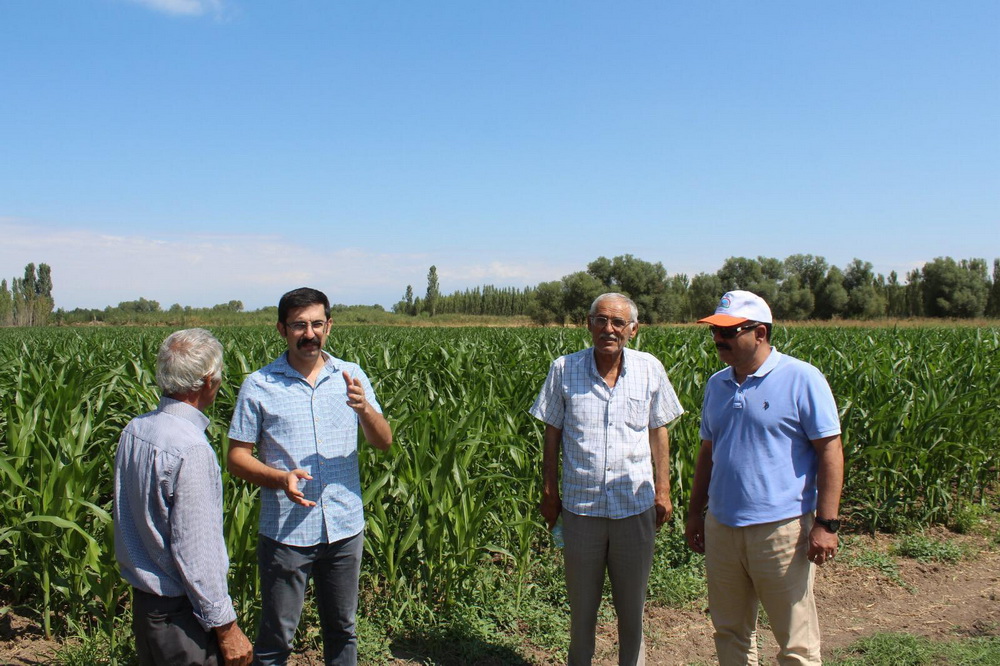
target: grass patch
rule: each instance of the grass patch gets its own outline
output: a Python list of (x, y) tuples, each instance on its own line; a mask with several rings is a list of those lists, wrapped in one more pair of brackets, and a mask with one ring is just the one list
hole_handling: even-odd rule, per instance
[(987, 507), (980, 503), (962, 503), (953, 513), (949, 521), (948, 528), (952, 531), (959, 534), (984, 534), (987, 530), (988, 519), (991, 513)]
[(880, 633), (864, 638), (847, 648), (836, 651), (834, 658), (824, 662), (832, 666), (919, 666), (945, 664), (952, 666), (1000, 666), (1000, 637), (972, 638), (956, 641), (936, 642), (924, 637), (895, 633)]
[(860, 547), (858, 538), (844, 537), (839, 556), (844, 565), (872, 569), (876, 571), (891, 582), (899, 586), (912, 591), (911, 586), (901, 577), (898, 565), (890, 554), (872, 548)]
[(953, 540), (936, 539), (921, 533), (901, 536), (897, 538), (891, 549), (892, 554), (913, 559), (925, 563), (935, 562), (953, 564), (969, 556), (969, 548)]
[(138, 663), (135, 651), (135, 640), (129, 623), (122, 616), (115, 622), (113, 639), (108, 633), (96, 633), (83, 634), (63, 644), (52, 662), (63, 666), (130, 666)]
[(652, 568), (647, 594), (647, 604), (678, 607), (707, 596), (707, 588), (704, 565), (704, 556), (693, 552), (688, 546), (684, 534), (685, 524), (678, 518), (670, 525), (665, 525), (657, 535)]
[(529, 664), (544, 659), (565, 659), (569, 632), (569, 609), (565, 591), (561, 551), (544, 545), (523, 579), (509, 566), (486, 559), (473, 570), (474, 584), (468, 585), (469, 595), (449, 605), (436, 608), (411, 605), (401, 610), (394, 599), (363, 598), (359, 622), (359, 664), (387, 664), (394, 658), (406, 658), (430, 665), (448, 666), (471, 663)]

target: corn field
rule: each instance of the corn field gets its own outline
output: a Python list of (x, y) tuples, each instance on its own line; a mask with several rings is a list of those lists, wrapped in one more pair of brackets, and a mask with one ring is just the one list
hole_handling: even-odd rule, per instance
[[(412, 608), (438, 609), (475, 594), (476, 572), (491, 566), (522, 585), (531, 585), (532, 564), (551, 548), (536, 509), (540, 493), (541, 426), (526, 414), (554, 357), (589, 345), (588, 332), (574, 329), (420, 329), (358, 327), (335, 328), (327, 348), (366, 369), (396, 436), (387, 454), (363, 446), (361, 458), (367, 525), (362, 595), (393, 600), (390, 613)], [(0, 503), (0, 606), (33, 612), (47, 632), (109, 632), (127, 611), (128, 592), (114, 561), (111, 515), (113, 461), (118, 434), (129, 419), (157, 405), (153, 363), (165, 329), (6, 329), (0, 337), (0, 474), (5, 490)], [(1000, 328), (777, 328), (775, 346), (818, 366), (828, 377), (841, 410), (847, 465), (844, 512), (854, 528), (874, 530), (948, 521), (955, 512), (979, 501), (997, 479), (1000, 412), (995, 385), (1000, 373)], [(704, 382), (721, 366), (704, 328), (644, 328), (634, 345), (661, 358), (687, 412), (672, 430), (671, 470), (675, 507), (685, 507), (698, 446), (698, 416)], [(224, 473), (226, 537), (232, 563), (231, 592), (245, 621), (257, 614), (256, 546), (257, 489)], [(214, 330), (225, 347), (226, 378), (210, 416), (209, 436), (223, 463), (229, 419), (242, 378), (283, 352), (283, 342), (270, 326)]]

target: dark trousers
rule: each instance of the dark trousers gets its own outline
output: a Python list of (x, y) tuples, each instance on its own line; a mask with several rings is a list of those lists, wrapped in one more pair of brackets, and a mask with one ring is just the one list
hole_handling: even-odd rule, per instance
[(291, 652), (294, 635), (298, 625), (309, 579), (313, 578), (324, 646), (324, 661), (327, 666), (354, 666), (357, 662), (356, 617), (360, 568), (364, 540), (361, 532), (356, 535), (336, 542), (304, 547), (286, 545), (262, 536), (258, 540), (258, 559), (261, 584), (262, 608), (261, 622), (255, 648), (255, 663), (259, 666), (284, 665)]
[(138, 661), (141, 666), (218, 666), (222, 663), (215, 632), (205, 630), (194, 616), (192, 605), (187, 597), (161, 597), (133, 588), (133, 618), (132, 627), (135, 638)]

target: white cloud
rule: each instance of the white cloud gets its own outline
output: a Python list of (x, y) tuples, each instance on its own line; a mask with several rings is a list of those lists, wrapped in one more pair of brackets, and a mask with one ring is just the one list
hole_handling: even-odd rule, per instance
[(522, 285), (532, 285), (542, 281), (554, 280), (579, 269), (567, 268), (561, 273), (551, 264), (538, 261), (517, 263), (509, 263), (494, 261), (487, 264), (475, 264), (451, 266), (445, 268), (439, 267), (439, 275), (442, 280), (446, 279), (459, 283), (470, 283), (474, 285), (491, 284), (499, 286)]
[(56, 308), (99, 308), (142, 297), (159, 302), (165, 309), (174, 303), (202, 307), (240, 299), (249, 310), (274, 304), (283, 292), (299, 286), (313, 286), (327, 293), (332, 302), (347, 304), (380, 304), (388, 308), (400, 299), (408, 284), (419, 294), (423, 294), (429, 265), (436, 265), (443, 294), (483, 285), (523, 287), (558, 278), (579, 268), (534, 258), (515, 258), (497, 262), (466, 252), (383, 252), (360, 247), (328, 248), (311, 239), (299, 242), (280, 235), (199, 233), (169, 236), (115, 235), (84, 229), (58, 228), (10, 217), (0, 217), (0, 278), (21, 277), (26, 263), (47, 263), (52, 269)]
[(169, 14), (187, 16), (199, 16), (209, 13), (221, 15), (223, 8), (223, 0), (129, 0), (132, 2), (143, 5), (153, 10)]
[(52, 268), (56, 306), (69, 310), (78, 307), (99, 308), (142, 297), (159, 301), (164, 308), (174, 303), (203, 307), (236, 299), (252, 309), (275, 303), (283, 291), (307, 284), (321, 289), (336, 303), (390, 304), (396, 301), (414, 275), (426, 274), (427, 258), (416, 254), (371, 252), (357, 248), (326, 251), (321, 248), (298, 245), (278, 236), (256, 235), (180, 235), (173, 238), (111, 235), (85, 230), (45, 229), (8, 218), (0, 218), (0, 277), (20, 277), (27, 262), (48, 263)]

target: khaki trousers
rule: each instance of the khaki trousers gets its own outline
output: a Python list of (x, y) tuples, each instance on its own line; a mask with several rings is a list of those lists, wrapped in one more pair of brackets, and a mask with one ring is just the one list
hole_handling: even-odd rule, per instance
[(595, 650), (595, 631), (606, 571), (611, 583), (613, 601), (618, 619), (619, 664), (627, 666), (644, 666), (643, 613), (647, 586), (651, 568), (655, 535), (655, 506), (642, 513), (622, 519), (586, 517), (563, 510), (565, 568), (567, 589), (571, 610), (571, 633), (568, 665), (573, 666), (590, 666)]
[(710, 613), (715, 629), (716, 650), (721, 666), (757, 665), (758, 659), (755, 637), (759, 602), (764, 608), (779, 648), (778, 663), (784, 665), (821, 665), (819, 625), (813, 592), (814, 568), (807, 558), (809, 533), (813, 520), (810, 514), (782, 521), (736, 528), (721, 524), (710, 514), (706, 517), (705, 547)]

